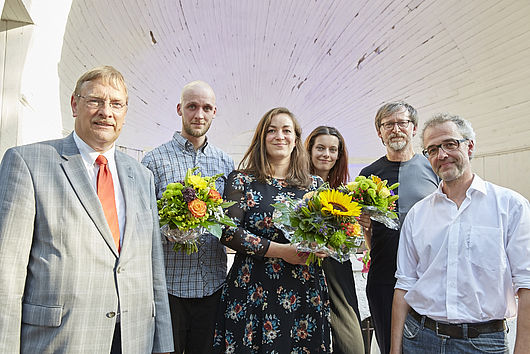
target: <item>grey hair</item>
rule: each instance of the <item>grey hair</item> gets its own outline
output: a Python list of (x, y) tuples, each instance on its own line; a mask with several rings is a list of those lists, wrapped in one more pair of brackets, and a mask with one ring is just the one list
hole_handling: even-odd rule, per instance
[(471, 124), (469, 121), (457, 115), (452, 115), (448, 113), (440, 113), (433, 115), (430, 119), (426, 121), (422, 130), (420, 134), (421, 143), (423, 148), (425, 148), (424, 143), (424, 134), (427, 128), (433, 127), (447, 122), (453, 122), (456, 126), (458, 131), (462, 136), (464, 138), (474, 142), (476, 136)]
[(409, 113), (409, 117), (415, 128), (418, 124), (418, 117), (417, 110), (409, 104), (403, 101), (396, 101), (394, 102), (389, 102), (380, 107), (377, 112), (375, 118), (375, 127), (378, 132), (381, 124), (382, 119), (386, 117), (390, 116), (395, 113), (405, 111)]

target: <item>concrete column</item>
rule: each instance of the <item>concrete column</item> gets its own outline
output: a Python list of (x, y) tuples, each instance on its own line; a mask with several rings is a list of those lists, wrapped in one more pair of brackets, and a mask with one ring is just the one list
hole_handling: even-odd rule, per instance
[[(2, 16), (0, 25), (0, 48), (4, 48), (0, 54), (0, 158), (8, 147), (65, 136), (67, 132), (63, 132), (62, 126), (61, 101), (65, 106), (70, 99), (60, 100), (58, 66), (61, 56), (65, 28), (72, 0), (59, 0), (50, 2), (23, 0), (5, 0), (2, 7)], [(75, 83), (75, 78), (73, 78), (72, 88)]]

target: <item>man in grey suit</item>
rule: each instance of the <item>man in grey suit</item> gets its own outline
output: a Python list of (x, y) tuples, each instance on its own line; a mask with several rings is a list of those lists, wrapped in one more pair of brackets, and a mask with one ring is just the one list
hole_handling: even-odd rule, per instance
[[(70, 100), (75, 122), (75, 131), (66, 138), (11, 148), (4, 155), (0, 169), (0, 353), (150, 353), (169, 352), (173, 350), (172, 333), (165, 279), (163, 258), (152, 174), (135, 160), (116, 150), (114, 143), (121, 131), (127, 110), (127, 89), (121, 74), (110, 66), (94, 68), (81, 76)], [(109, 209), (99, 196), (101, 170), (105, 171), (110, 193), (105, 198), (112, 198), (114, 224), (109, 217)]]

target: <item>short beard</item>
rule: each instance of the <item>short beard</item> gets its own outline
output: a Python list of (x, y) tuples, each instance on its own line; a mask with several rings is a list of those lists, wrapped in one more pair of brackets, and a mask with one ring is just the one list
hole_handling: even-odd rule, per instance
[[(391, 148), (392, 150), (396, 151), (400, 151), (402, 150), (408, 145), (409, 141), (408, 137), (406, 134), (400, 133), (394, 134), (396, 133), (391, 133), (393, 134), (390, 134), (388, 139), (387, 146)], [(391, 139), (396, 137), (400, 137), (404, 139), (404, 140), (396, 142), (392, 142)]]
[(201, 137), (205, 135), (209, 129), (211, 123), (205, 126), (204, 127), (204, 128), (199, 131), (191, 129), (189, 126), (185, 125), (183, 127), (184, 131), (190, 136), (197, 137)]
[(402, 141), (398, 142), (389, 142), (388, 145), (391, 149), (395, 151), (399, 151), (403, 149), (407, 146), (408, 142), (406, 141)]
[(438, 173), (436, 173), (440, 178), (441, 179), (446, 182), (450, 182), (459, 179), (464, 173), (464, 167), (460, 164), (456, 163), (455, 165), (456, 173), (453, 173), (453, 171), (447, 171), (443, 173), (438, 170)]

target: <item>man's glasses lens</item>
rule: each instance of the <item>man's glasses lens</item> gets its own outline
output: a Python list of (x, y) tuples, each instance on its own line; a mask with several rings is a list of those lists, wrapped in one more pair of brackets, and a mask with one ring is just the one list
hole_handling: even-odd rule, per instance
[(385, 130), (392, 130), (396, 124), (399, 128), (403, 129), (407, 128), (409, 126), (410, 120), (404, 120), (406, 121), (389, 122), (383, 123), (381, 124)]
[(464, 142), (465, 141), (469, 139), (463, 139), (455, 140), (457, 139), (452, 139), (438, 145), (434, 145), (427, 147), (424, 151), (423, 149), (423, 154), (427, 157), (433, 157), (437, 155), (438, 155), (440, 147), (443, 151), (448, 152), (453, 151), (459, 148), (460, 143)]
[[(85, 99), (86, 105), (88, 107), (93, 109), (100, 108), (104, 107), (107, 101), (103, 99), (99, 98), (89, 97), (80, 95), (76, 95), (79, 97)], [(124, 109), (126, 105), (127, 104), (117, 101), (109, 101), (109, 105), (112, 110), (118, 112)]]

